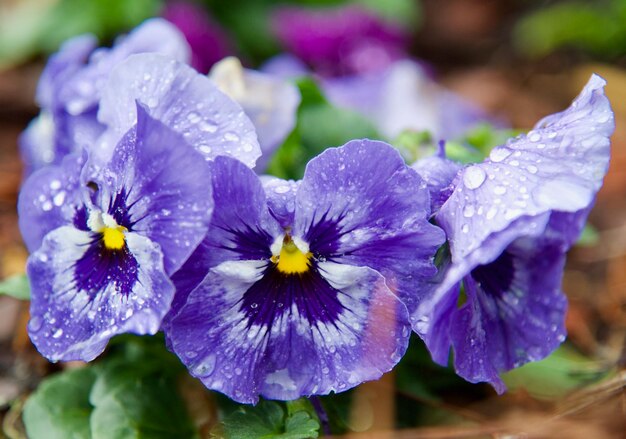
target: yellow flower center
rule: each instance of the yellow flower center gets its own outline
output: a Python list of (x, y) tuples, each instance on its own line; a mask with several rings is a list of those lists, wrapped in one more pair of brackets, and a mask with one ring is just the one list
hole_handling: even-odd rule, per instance
[(126, 227), (118, 226), (116, 227), (104, 227), (101, 231), (103, 235), (103, 243), (107, 249), (115, 250), (119, 250), (123, 248), (125, 244), (125, 239), (124, 232), (126, 231)]
[(312, 255), (312, 252), (303, 253), (291, 239), (287, 234), (284, 239), (282, 247), (278, 256), (272, 256), (271, 260), (275, 263), (279, 271), (286, 274), (299, 274), (308, 271), (310, 267), (310, 259)]

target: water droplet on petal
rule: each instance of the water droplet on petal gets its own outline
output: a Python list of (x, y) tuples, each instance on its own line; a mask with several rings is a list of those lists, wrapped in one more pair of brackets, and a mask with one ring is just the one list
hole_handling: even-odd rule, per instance
[(38, 316), (36, 316), (31, 318), (28, 325), (28, 329), (33, 332), (36, 332), (40, 330), (42, 326), (43, 322), (42, 318)]
[(216, 356), (212, 354), (205, 358), (199, 363), (192, 368), (192, 372), (195, 376), (202, 377), (206, 377), (210, 376), (213, 372), (215, 368), (216, 362)]
[(512, 153), (511, 149), (504, 147), (500, 147), (492, 150), (489, 157), (491, 161), (496, 162), (500, 162), (506, 158)]
[(51, 336), (55, 339), (56, 339), (60, 338), (63, 334), (63, 329), (60, 329), (60, 328)]
[(478, 166), (475, 165), (468, 168), (463, 175), (463, 179), (465, 186), (469, 189), (476, 189), (480, 187), (484, 182), (486, 178), (486, 174), (484, 170)]
[(506, 193), (506, 188), (503, 186), (496, 186), (494, 189), (494, 193), (498, 195), (502, 195)]

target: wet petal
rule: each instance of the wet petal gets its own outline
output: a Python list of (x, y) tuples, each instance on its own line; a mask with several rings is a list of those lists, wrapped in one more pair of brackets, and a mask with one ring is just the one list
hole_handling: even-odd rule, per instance
[[(136, 128), (130, 130), (115, 148), (111, 161), (96, 175), (91, 178), (99, 187), (100, 205), (103, 211), (112, 214), (121, 225), (148, 238), (162, 247), (166, 272), (172, 273), (178, 269), (205, 236), (213, 207), (211, 187), (206, 185), (210, 178), (209, 165), (203, 160), (202, 155), (187, 144), (182, 136), (148, 115), (146, 109), (140, 105), (137, 109), (138, 121)], [(119, 208), (126, 210), (120, 217), (115, 210)]]
[(84, 160), (78, 153), (66, 157), (60, 165), (46, 167), (32, 174), (21, 188), (18, 201), (18, 214), (20, 231), (27, 247), (31, 253), (39, 248), (45, 235), (49, 232), (63, 225), (77, 221), (77, 226), (81, 227), (79, 211), (82, 207), (82, 200), (80, 192), (81, 183), (79, 177)]
[[(574, 214), (591, 206), (608, 167), (609, 155), (609, 137), (614, 129), (613, 115), (603, 89), (605, 81), (594, 75), (580, 95), (566, 111), (550, 116), (539, 123), (535, 130), (493, 150), (485, 162), (468, 167), (459, 176), (456, 189), (437, 215), (437, 223), (448, 233), (453, 261), (458, 262), (481, 246), (489, 235), (506, 229), (518, 218), (558, 211)], [(572, 227), (562, 231), (563, 242), (572, 242), (582, 230), (572, 222)], [(493, 252), (492, 259), (499, 254)]]
[(280, 224), (283, 229), (290, 228), (294, 225), (295, 201), (296, 194), (300, 183), (299, 181), (285, 180), (276, 177), (268, 176), (261, 176), (261, 178), (267, 199), (268, 206), (272, 215)]
[(173, 277), (177, 290), (175, 302), (172, 307), (174, 311), (183, 303), (188, 293), (198, 285), (209, 269), (229, 260), (268, 260), (271, 256), (270, 247), (274, 240), (283, 233), (279, 224), (269, 213), (265, 192), (258, 176), (249, 168), (237, 160), (227, 157), (220, 156), (213, 161), (211, 179), (214, 202), (214, 211), (208, 233), (189, 259)]
[[(120, 137), (136, 123), (135, 100), (147, 107), (151, 116), (184, 136), (185, 140), (209, 160), (219, 155), (227, 155), (237, 158), (252, 167), (260, 154), (260, 150), (253, 125), (239, 105), (218, 90), (209, 79), (188, 66), (157, 54), (143, 54), (130, 57), (113, 70), (103, 92), (98, 119), (114, 128)], [(105, 148), (112, 146), (100, 145)]]
[(283, 277), (279, 288), (266, 289), (281, 276), (251, 261), (228, 262), (213, 269), (198, 288), (192, 292), (187, 303), (172, 323), (167, 333), (170, 345), (194, 375), (210, 388), (219, 391), (240, 402), (253, 403), (260, 397), (288, 400), (301, 396), (347, 390), (366, 380), (376, 379), (395, 365), (406, 349), (409, 333), (405, 308), (387, 288), (383, 278), (373, 270), (330, 263), (320, 264), (319, 271), (307, 273), (314, 277), (306, 286), (316, 285), (313, 289), (299, 289), (298, 276)]
[(50, 360), (78, 360), (91, 361), (102, 352), (111, 336), (122, 333), (151, 334), (156, 333), (173, 297), (174, 289), (163, 268), (163, 261), (159, 246), (136, 234), (130, 233), (126, 234), (127, 253), (121, 256), (98, 254), (94, 234), (67, 226), (55, 230), (47, 235), (40, 249), (29, 257), (27, 268), (31, 284), (31, 319), (28, 326), (29, 336), (39, 351)]
[(556, 246), (527, 238), (515, 241), (500, 257), (490, 264), (477, 267), (464, 280), (467, 302), (452, 314), (449, 334), (454, 353), (454, 366), (459, 375), (472, 382), (490, 382), (500, 394), (506, 389), (498, 374), (527, 363), (545, 358), (565, 340), (565, 325), (566, 299), (560, 289), (561, 279), (566, 255)]
[(397, 151), (383, 142), (362, 140), (350, 142), (340, 148), (329, 149), (309, 163), (297, 193), (295, 223), (293, 234), (307, 243), (314, 255), (318, 258), (354, 265), (371, 267), (382, 273), (392, 291), (397, 292), (411, 310), (413, 302), (422, 294), (423, 283), (437, 272), (432, 262), (436, 251), (444, 240), (443, 231), (428, 222), (429, 212), (429, 195), (424, 183), (417, 173), (406, 165)]
[(430, 194), (431, 207), (431, 211), (434, 215), (447, 200), (454, 189), (453, 181), (461, 168), (461, 165), (453, 161), (446, 159), (445, 154), (437, 154), (419, 160), (410, 166), (416, 170), (426, 183)]

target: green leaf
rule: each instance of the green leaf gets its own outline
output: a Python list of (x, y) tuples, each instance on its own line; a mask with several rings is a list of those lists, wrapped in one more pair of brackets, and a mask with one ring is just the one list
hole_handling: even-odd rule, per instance
[(577, 1), (573, 2), (556, 4), (539, 10), (520, 21), (514, 32), (514, 40), (519, 49), (526, 54), (533, 57), (538, 57), (546, 55), (562, 47), (575, 47), (602, 56), (614, 57), (626, 52), (626, 11), (623, 0), (614, 0), (610, 2), (597, 3)]
[(36, 54), (55, 52), (66, 39), (84, 33), (92, 33), (104, 41), (109, 40), (121, 32), (129, 31), (146, 19), (156, 15), (162, 4), (162, 0), (89, 0), (61, 0), (43, 8), (36, 2), (26, 2), (24, 6), (17, 8), (10, 14), (0, 17), (0, 65), (20, 62)]
[[(160, 356), (149, 355), (139, 356), (137, 350), (140, 346), (136, 345), (130, 349), (130, 355), (121, 355), (103, 364), (102, 370), (94, 384), (90, 396), (90, 402), (95, 407), (91, 417), (91, 429), (93, 439), (117, 439), (140, 438), (145, 439), (186, 438), (198, 438), (197, 434), (177, 388), (177, 379), (180, 369), (171, 365)], [(152, 351), (148, 344), (147, 352)]]
[(602, 378), (609, 372), (605, 364), (585, 357), (566, 345), (563, 345), (543, 360), (526, 364), (519, 368), (503, 374), (503, 379), (509, 389), (525, 388), (533, 397), (550, 399), (559, 397), (572, 390)]
[(96, 377), (92, 367), (70, 370), (50, 377), (43, 381), (38, 388), (27, 401), (24, 408), (23, 419), (29, 438), (34, 439), (91, 439), (89, 420), (93, 407), (89, 402), (89, 394)]
[(262, 400), (255, 406), (241, 406), (239, 410), (232, 413), (224, 419), (221, 427), (222, 431), (213, 434), (218, 438), (221, 433), (225, 438), (240, 439), (305, 439), (318, 437), (319, 423), (308, 410), (297, 406), (292, 406), (292, 412), (286, 414), (282, 405), (276, 402)]
[(0, 282), (0, 295), (6, 295), (11, 296), (17, 299), (24, 300), (30, 300), (30, 287), (28, 279), (25, 274), (18, 274), (9, 277)]

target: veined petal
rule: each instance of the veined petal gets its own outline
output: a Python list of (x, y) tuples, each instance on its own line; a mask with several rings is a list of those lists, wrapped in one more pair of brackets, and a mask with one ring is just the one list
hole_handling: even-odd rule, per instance
[(172, 307), (174, 312), (182, 305), (190, 291), (195, 288), (211, 268), (230, 260), (260, 260), (267, 261), (272, 256), (270, 247), (274, 240), (283, 233), (278, 221), (270, 215), (264, 189), (258, 176), (244, 164), (237, 160), (228, 157), (220, 156), (211, 164), (211, 177), (208, 181), (212, 187), (214, 203), (214, 211), (209, 229), (206, 236), (188, 260), (173, 277), (177, 290), (176, 298)]
[(320, 264), (319, 271), (308, 272), (309, 278), (287, 277), (250, 261), (225, 262), (213, 269), (198, 288), (190, 294), (187, 302), (166, 331), (170, 345), (194, 375), (210, 388), (224, 393), (240, 402), (255, 403), (260, 395), (273, 399), (294, 399), (300, 396), (347, 390), (364, 381), (378, 378), (396, 364), (406, 349), (409, 333), (406, 309), (386, 286), (383, 277), (371, 269), (328, 263)]
[[(217, 88), (208, 78), (186, 65), (158, 54), (142, 54), (131, 56), (112, 71), (108, 81), (103, 90), (98, 117), (100, 121), (111, 126), (120, 137), (137, 122), (135, 100), (147, 107), (150, 116), (182, 134), (185, 140), (208, 159), (212, 159), (219, 155), (226, 155), (234, 157), (252, 167), (261, 153), (253, 125), (239, 105), (221, 92)], [(106, 150), (108, 145), (99, 145)]]
[[(204, 161), (202, 156), (187, 143), (182, 136), (149, 115), (143, 106), (137, 105), (137, 125), (124, 136), (115, 149), (111, 161), (90, 178), (100, 187), (98, 194), (102, 210), (114, 216), (119, 224), (150, 239), (162, 247), (166, 271), (171, 274), (182, 265), (206, 234), (213, 207), (211, 186), (206, 184), (210, 179), (209, 165)], [(125, 215), (117, 216), (116, 209), (126, 209)]]
[(39, 351), (50, 360), (78, 360), (91, 361), (102, 352), (111, 337), (119, 333), (153, 334), (157, 332), (173, 298), (174, 288), (164, 271), (162, 255), (158, 245), (139, 235), (132, 233), (126, 235), (127, 253), (123, 255), (88, 255), (97, 250), (94, 234), (67, 226), (56, 229), (47, 235), (40, 249), (29, 257), (27, 268), (31, 284), (31, 319), (28, 326), (29, 336)]
[(80, 171), (85, 159), (79, 154), (74, 154), (66, 157), (60, 165), (44, 167), (30, 176), (26, 181), (21, 189), (18, 200), (18, 214), (20, 230), (24, 241), (29, 251), (32, 252), (39, 248), (46, 234), (51, 231), (63, 225), (74, 222), (78, 228), (86, 224), (80, 224), (80, 211), (82, 207), (82, 200), (80, 190)]
[(409, 309), (413, 309), (413, 304), (423, 293), (424, 283), (436, 273), (433, 261), (437, 248), (445, 241), (442, 230), (428, 222), (430, 212), (429, 195), (424, 182), (414, 170), (405, 165), (398, 152), (383, 142), (361, 140), (350, 142), (340, 148), (328, 149), (309, 163), (297, 193), (295, 223), (293, 234), (309, 244), (311, 252), (318, 258), (353, 265), (370, 267), (382, 273), (392, 291), (400, 295)]
[(566, 299), (560, 289), (561, 279), (566, 256), (558, 247), (535, 239), (523, 238), (513, 242), (500, 257), (490, 264), (477, 267), (464, 279), (467, 302), (453, 313), (448, 331), (454, 354), (455, 371), (470, 382), (490, 382), (500, 394), (506, 389), (499, 377), (499, 373), (518, 367), (530, 361), (537, 361), (547, 356), (565, 340), (565, 325)]
[[(608, 167), (610, 136), (614, 129), (614, 121), (608, 100), (603, 91), (605, 81), (594, 75), (579, 96), (566, 111), (548, 117), (538, 124), (535, 130), (493, 150), (485, 162), (468, 167), (460, 174), (456, 188), (436, 217), (437, 222), (447, 233), (451, 248), (452, 260), (457, 263), (481, 246), (488, 236), (509, 227), (512, 222), (523, 216), (534, 216), (556, 211), (573, 213), (590, 208)], [(570, 230), (563, 230), (563, 241), (572, 242), (582, 229), (573, 226)]]

